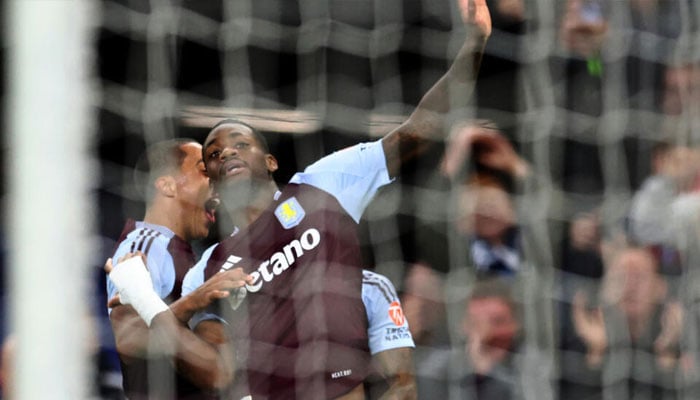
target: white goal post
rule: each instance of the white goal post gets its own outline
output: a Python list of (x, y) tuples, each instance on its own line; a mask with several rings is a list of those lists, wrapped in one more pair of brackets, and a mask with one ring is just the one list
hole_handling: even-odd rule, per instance
[(96, 169), (91, 151), (93, 124), (90, 96), (94, 61), (91, 26), (97, 22), (96, 2), (85, 0), (12, 0), (4, 4), (7, 45), (8, 94), (6, 104), (6, 136), (8, 187), (7, 219), (9, 294), (10, 330), (17, 343), (14, 364), (14, 399), (80, 399), (89, 397), (90, 389), (87, 351), (94, 329), (85, 323), (89, 318), (87, 289), (89, 246), (94, 215), (90, 193)]

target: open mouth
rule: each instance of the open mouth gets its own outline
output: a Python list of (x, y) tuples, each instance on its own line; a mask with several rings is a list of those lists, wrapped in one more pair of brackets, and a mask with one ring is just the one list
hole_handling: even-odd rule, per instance
[(245, 168), (245, 164), (243, 161), (236, 159), (227, 160), (223, 165), (221, 169), (221, 174), (225, 176), (233, 175), (241, 171), (244, 166)]
[(220, 203), (220, 201), (218, 197), (210, 197), (206, 202), (204, 206), (207, 217), (210, 222), (213, 223), (216, 221), (216, 210), (218, 207)]

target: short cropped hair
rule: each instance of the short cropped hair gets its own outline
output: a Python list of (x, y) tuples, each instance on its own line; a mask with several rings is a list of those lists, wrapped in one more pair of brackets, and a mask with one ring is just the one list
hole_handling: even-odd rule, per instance
[(210, 133), (220, 126), (223, 125), (232, 124), (245, 126), (251, 130), (254, 136), (265, 153), (270, 153), (269, 145), (266, 138), (262, 134), (261, 132), (252, 126), (246, 123), (236, 119), (229, 118), (218, 122), (214, 125), (210, 131)]
[(516, 316), (518, 312), (518, 307), (514, 299), (511, 285), (502, 278), (494, 277), (477, 281), (468, 298), (468, 302), (489, 298), (497, 298), (505, 302)]
[(146, 150), (139, 158), (135, 166), (134, 175), (134, 181), (137, 188), (146, 201), (150, 202), (153, 198), (155, 194), (155, 190), (154, 183), (159, 177), (179, 172), (182, 165), (187, 154), (182, 148), (187, 143), (199, 143), (193, 139), (185, 138), (180, 138), (161, 141), (150, 145)]

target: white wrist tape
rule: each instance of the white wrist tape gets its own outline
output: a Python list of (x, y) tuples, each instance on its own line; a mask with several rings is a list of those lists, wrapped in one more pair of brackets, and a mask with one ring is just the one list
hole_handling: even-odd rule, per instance
[(161, 312), (168, 310), (169, 308), (162, 300), (153, 289), (151, 277), (141, 257), (134, 257), (115, 265), (109, 276), (117, 288), (120, 296), (120, 302), (123, 304), (131, 304), (132, 306), (146, 323), (150, 327), (152, 319)]
[(136, 298), (131, 298), (132, 306), (150, 328), (153, 319), (159, 313), (170, 310), (168, 306), (155, 292), (152, 291)]

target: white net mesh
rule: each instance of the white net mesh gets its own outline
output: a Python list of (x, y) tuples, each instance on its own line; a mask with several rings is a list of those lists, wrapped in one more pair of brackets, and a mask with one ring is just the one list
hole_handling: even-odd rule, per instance
[[(534, 176), (522, 186), (501, 173), (490, 179), (505, 183), (517, 211), (515, 229), (497, 245), (455, 228), (459, 215), (454, 207), (462, 191), (436, 174), (440, 152), (406, 169), (404, 178), (380, 195), (365, 215), (367, 259), (374, 269), (388, 276), (405, 296), (406, 308), (415, 307), (414, 335), (418, 345), (415, 356), (420, 393), (438, 399), (437, 390), (484, 390), (483, 375), (498, 380), (497, 374), (474, 373), (475, 359), (443, 376), (432, 376), (444, 346), (459, 349), (466, 335), (476, 336), (476, 328), (463, 330), (464, 304), (484, 270), (499, 268), (508, 276), (519, 307), (521, 350), (510, 366), (505, 381), (534, 383), (513, 390), (527, 398), (664, 398), (693, 397), (692, 386), (698, 373), (695, 320), (696, 279), (694, 255), (699, 217), (692, 198), (672, 210), (681, 194), (691, 196), (697, 185), (671, 188), (667, 198), (644, 182), (653, 175), (671, 179), (696, 170), (690, 158), (673, 158), (660, 173), (654, 155), (682, 147), (692, 153), (697, 145), (700, 120), (700, 58), (697, 28), (700, 9), (693, 1), (489, 0), (494, 24), (473, 102), (461, 117), (491, 119), (530, 164)], [(144, 146), (166, 138), (185, 136), (202, 140), (211, 126), (227, 116), (245, 121), (263, 131), (282, 166), (275, 179), (283, 185), (293, 174), (323, 155), (360, 141), (378, 138), (402, 121), (443, 73), (463, 41), (464, 31), (455, 3), (446, 0), (218, 1), (153, 0), (149, 1), (105, 0), (97, 41), (100, 132), (98, 146), (103, 168), (100, 190), (100, 235), (115, 240), (126, 216), (139, 218), (143, 207), (133, 189), (131, 168)], [(657, 300), (660, 315), (673, 298), (686, 305), (682, 329), (656, 314), (638, 323), (617, 319), (623, 303), (599, 298), (611, 316), (604, 318), (607, 332), (602, 359), (599, 363), (584, 325), (575, 323), (570, 305), (578, 289), (588, 289), (589, 305), (598, 300), (598, 286), (620, 285), (620, 281), (602, 277), (610, 253), (621, 241), (653, 246), (667, 289)], [(668, 350), (653, 343), (663, 333), (673, 337)], [(681, 231), (681, 243), (673, 233), (656, 240), (653, 234), (665, 229)], [(498, 214), (499, 198), (484, 194), (485, 202)], [(493, 172), (471, 163), (464, 174)], [(601, 327), (589, 309), (589, 328)], [(444, 320), (439, 319), (442, 302), (448, 305)], [(410, 266), (427, 265), (429, 273)]]

